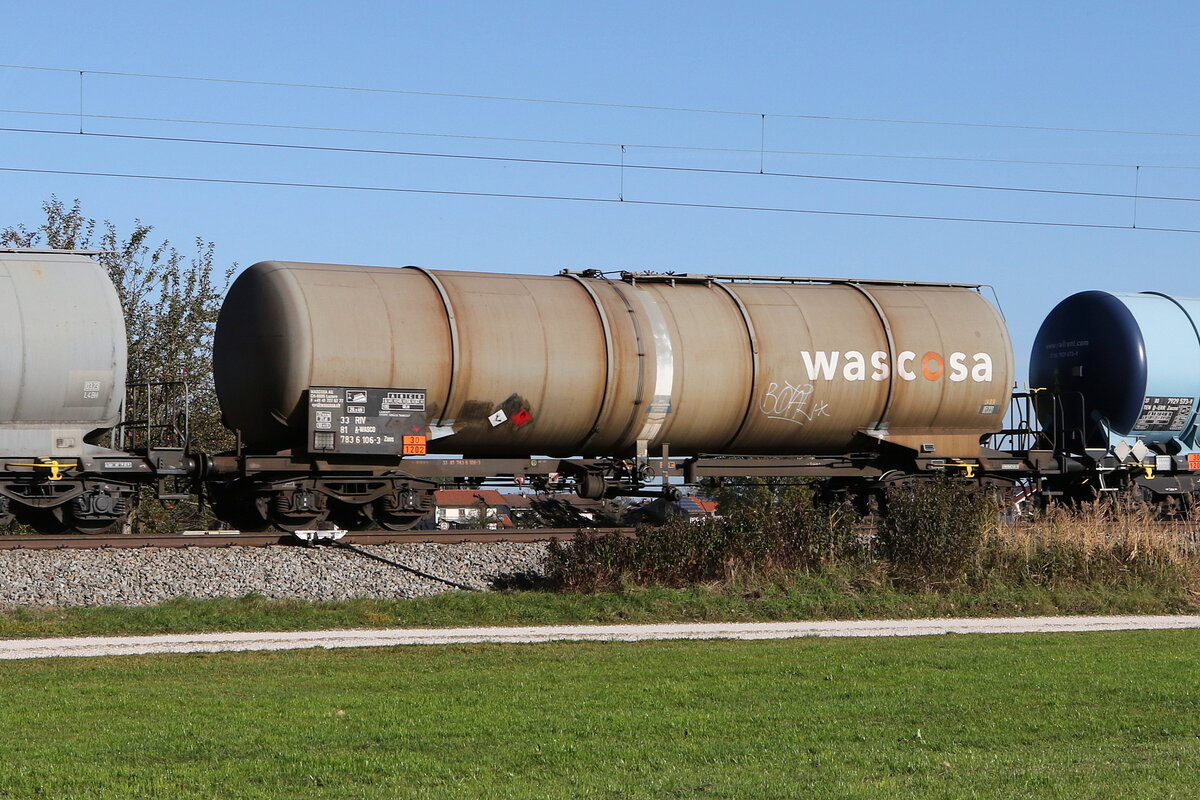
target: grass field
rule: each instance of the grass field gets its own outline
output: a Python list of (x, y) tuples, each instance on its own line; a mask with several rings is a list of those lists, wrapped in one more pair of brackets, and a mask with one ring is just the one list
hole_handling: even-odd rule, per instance
[(423, 798), (690, 797), (951, 798), (1193, 798), (1200, 775), (1200, 631), (900, 639), (425, 647), (348, 651), (51, 660), (0, 664), (5, 696), (0, 706), (0, 796), (72, 798)]
[(835, 573), (792, 575), (785, 587), (761, 582), (752, 589), (724, 586), (683, 589), (643, 588), (591, 595), (544, 592), (454, 593), (416, 600), (363, 600), (323, 603), (254, 598), (215, 600), (182, 599), (153, 607), (0, 608), (0, 638), (51, 636), (171, 633), (243, 630), (254, 631), (359, 628), (689, 621), (750, 621), (1074, 614), (1153, 614), (1196, 613), (1198, 596), (1184, 588), (1151, 586), (1132, 579), (1121, 584), (991, 587), (982, 591), (963, 588), (941, 592), (904, 592), (886, 586), (856, 587), (845, 577)]

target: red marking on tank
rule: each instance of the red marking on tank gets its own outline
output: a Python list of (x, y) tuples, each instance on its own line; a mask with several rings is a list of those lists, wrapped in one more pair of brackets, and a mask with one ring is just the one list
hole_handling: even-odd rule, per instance
[(532, 417), (531, 413), (526, 409), (522, 408), (511, 417), (512, 421), (515, 426), (519, 427), (531, 421)]

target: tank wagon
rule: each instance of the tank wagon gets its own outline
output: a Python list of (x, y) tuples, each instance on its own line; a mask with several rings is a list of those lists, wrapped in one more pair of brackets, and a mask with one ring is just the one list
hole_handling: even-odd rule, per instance
[(1200, 488), (1200, 415), (1200, 300), (1150, 292), (1137, 294), (1085, 291), (1064, 299), (1049, 314), (1037, 333), (1031, 357), (1030, 383), (1041, 390), (1035, 397), (1036, 412), (1052, 449), (1063, 454), (1074, 454), (1096, 478), (1095, 486), (1112, 490), (1129, 481), (1162, 504), (1175, 507), (1193, 499)]
[(616, 279), (591, 271), (535, 276), (263, 261), (246, 270), (231, 287), (215, 331), (215, 382), (225, 421), (245, 446), (236, 465), (219, 460), (218, 471), (238, 477), (218, 490), (221, 509), (244, 524), (310, 525), (332, 512), (403, 527), (421, 516), (437, 478), (569, 481), (584, 496), (596, 498), (664, 491), (671, 471), (687, 482), (718, 475), (779, 474), (876, 478), (892, 471), (973, 470), (980, 465), (980, 439), (1002, 427), (1013, 371), (1010, 340), (1002, 318), (973, 285), (799, 278), (624, 273)]
[(46, 532), (73, 528), (90, 533), (106, 530), (126, 517), (139, 484), (189, 472), (182, 447), (136, 454), (103, 446), (109, 435), (122, 421), (122, 407), (126, 394), (127, 343), (122, 311), (116, 290), (103, 268), (86, 251), (0, 250), (0, 384), (0, 525), (17, 520)]

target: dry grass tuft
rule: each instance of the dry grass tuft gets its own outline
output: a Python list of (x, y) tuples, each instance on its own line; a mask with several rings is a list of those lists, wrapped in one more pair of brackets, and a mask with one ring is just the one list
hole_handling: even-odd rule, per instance
[(1133, 579), (1154, 585), (1166, 584), (1196, 586), (1200, 580), (1200, 524), (1194, 521), (1167, 521), (1156, 519), (1151, 509), (1143, 504), (1119, 501), (1096, 503), (1076, 509), (1052, 507), (1031, 521), (1002, 522), (985, 535), (980, 570), (983, 574), (1001, 574), (1009, 579), (1047, 585), (1069, 581), (1082, 583), (1121, 582)]

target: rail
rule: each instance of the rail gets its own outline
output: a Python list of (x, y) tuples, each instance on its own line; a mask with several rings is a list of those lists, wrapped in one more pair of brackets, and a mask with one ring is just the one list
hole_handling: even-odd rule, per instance
[[(289, 533), (246, 533), (235, 531), (204, 531), (164, 535), (128, 534), (98, 535), (68, 534), (0, 535), (0, 550), (25, 549), (61, 549), (222, 547), (234, 546), (259, 547), (278, 545), (303, 545), (304, 541)], [(546, 528), (498, 530), (477, 529), (418, 531), (346, 531), (340, 541), (355, 545), (374, 545), (398, 543), (437, 543), (450, 544), (480, 542), (505, 542), (524, 543), (555, 540), (568, 541), (576, 537), (581, 529)], [(629, 536), (635, 535), (633, 528), (604, 528), (600, 529), (583, 529)]]

